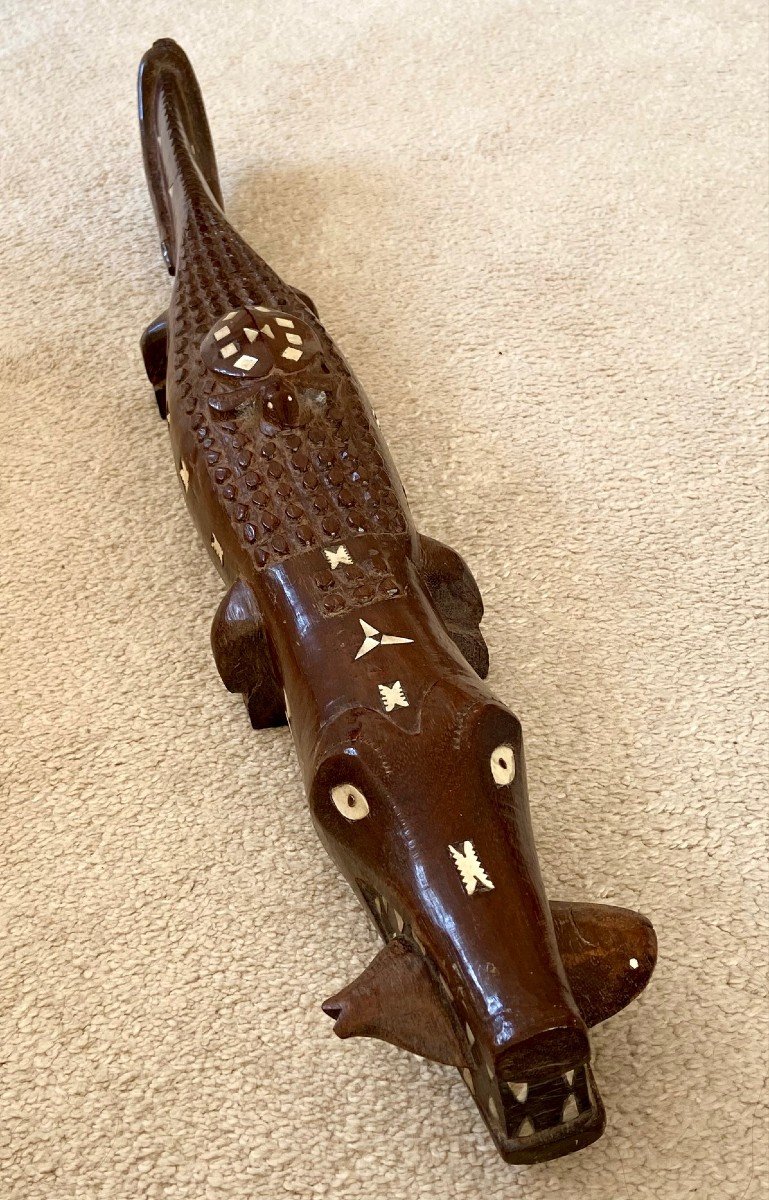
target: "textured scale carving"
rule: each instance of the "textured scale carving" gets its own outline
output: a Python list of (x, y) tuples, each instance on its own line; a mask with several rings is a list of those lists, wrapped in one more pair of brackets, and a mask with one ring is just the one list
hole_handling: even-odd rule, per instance
[[(206, 257), (199, 257), (199, 239), (191, 236), (192, 249), (184, 242), (172, 300), (174, 380), (168, 394), (173, 434), (184, 442), (179, 413), (191, 418), (190, 427), (195, 430), (197, 446), (189, 455), (188, 466), (195, 467), (202, 449), (212, 490), (219, 494), (229, 517), (242, 532), (242, 545), (259, 567), (311, 547), (370, 532), (401, 534), (408, 528), (402, 504), (394, 489), (370, 409), (350, 373), (334, 351), (319, 321), (295, 299), (290, 309), (287, 298), (276, 294), (256, 255), (251, 255), (249, 297), (239, 288), (224, 289), (220, 283), (228, 264), (212, 245)], [(222, 419), (209, 407), (211, 398), (233, 386), (212, 378), (199, 349), (210, 327), (231, 307), (262, 304), (271, 307), (282, 302), (285, 311), (313, 326), (323, 349), (324, 394), (307, 402), (312, 414), (303, 428), (266, 429), (258, 408)], [(193, 227), (210, 219), (211, 200), (204, 196), (190, 206)], [(222, 297), (216, 307), (204, 298), (210, 289)]]

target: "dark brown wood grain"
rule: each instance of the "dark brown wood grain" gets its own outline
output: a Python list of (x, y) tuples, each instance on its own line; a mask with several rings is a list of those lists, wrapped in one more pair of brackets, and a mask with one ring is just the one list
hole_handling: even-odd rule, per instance
[(254, 728), (289, 721), (317, 833), (380, 933), (386, 946), (362, 975), (323, 1004), (340, 1037), (370, 1036), (459, 1068), (500, 1152), (509, 1162), (537, 1162), (594, 1142), (604, 1128), (604, 1110), (592, 1075), (587, 1028), (625, 1006), (647, 983), (657, 950), (649, 921), (635, 913), (606, 906), (547, 902), (531, 832), (520, 722), (485, 686), (489, 657), (479, 628), (484, 608), (474, 579), (460, 555), (415, 530), (400, 481), (362, 388), (327, 333), (310, 298), (284, 283), (226, 222), (205, 112), (190, 64), (176, 43), (161, 40), (142, 59), (138, 89), (144, 162), (166, 263), (174, 278), (168, 311), (147, 327), (141, 349), (162, 416), (167, 417), (174, 462), (191, 516), (227, 589), (213, 622), (212, 645), (224, 686), (243, 695)]

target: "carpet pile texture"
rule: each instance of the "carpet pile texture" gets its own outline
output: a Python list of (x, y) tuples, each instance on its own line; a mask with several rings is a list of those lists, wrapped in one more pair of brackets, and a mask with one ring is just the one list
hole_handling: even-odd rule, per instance
[[(5, 2), (0, 8), (2, 87), (0, 662), (0, 1197), (4, 1200), (312, 1200), (512, 1200), (747, 1200), (766, 1194), (767, 939), (766, 788), (766, 193), (764, 5), (737, 0), (519, 2), (166, 2)], [(287, 731), (251, 732), (240, 702), (220, 686), (207, 641), (221, 587), (188, 519), (138, 352), (138, 335), (169, 295), (141, 169), (133, 84), (140, 53), (158, 36), (175, 36), (192, 58), (207, 102), (230, 218), (284, 277), (310, 293), (374, 401), (420, 528), (466, 556), (484, 593), (493, 689), (524, 721), (533, 818), (550, 896), (621, 903), (648, 913), (659, 932), (660, 966), (645, 997), (594, 1034), (596, 1071), (610, 1120), (604, 1139), (583, 1153), (536, 1168), (509, 1168), (499, 1161), (458, 1074), (368, 1040), (337, 1042), (319, 1003), (360, 971), (376, 950), (372, 932), (312, 831)]]

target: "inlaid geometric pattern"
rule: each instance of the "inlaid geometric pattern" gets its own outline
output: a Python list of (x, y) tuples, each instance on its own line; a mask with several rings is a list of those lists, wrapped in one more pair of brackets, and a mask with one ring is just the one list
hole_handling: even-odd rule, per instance
[(204, 338), (201, 347), (201, 353), (206, 366), (215, 372), (237, 378), (262, 378), (275, 371), (286, 373), (297, 372), (320, 348), (318, 340), (310, 326), (300, 319), (263, 306), (250, 306), (230, 311), (217, 321)]
[(390, 713), (397, 707), (408, 708), (409, 704), (402, 685), (400, 681), (396, 681), (390, 685), (378, 685), (378, 689), (380, 694), (382, 705), (386, 713)]
[(463, 884), (468, 895), (473, 895), (479, 887), (481, 891), (493, 890), (494, 886), (480, 862), (472, 841), (464, 841), (461, 850), (450, 844), (449, 850), (459, 872)]

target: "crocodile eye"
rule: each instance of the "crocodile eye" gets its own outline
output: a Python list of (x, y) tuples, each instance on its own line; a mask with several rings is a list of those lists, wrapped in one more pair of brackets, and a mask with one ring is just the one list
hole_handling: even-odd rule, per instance
[(357, 788), (351, 784), (336, 785), (331, 790), (331, 798), (338, 811), (348, 820), (359, 820), (369, 815), (369, 805), (363, 793)]
[(495, 783), (500, 787), (511, 783), (515, 776), (515, 757), (511, 746), (502, 744), (492, 752), (490, 759), (491, 772)]

